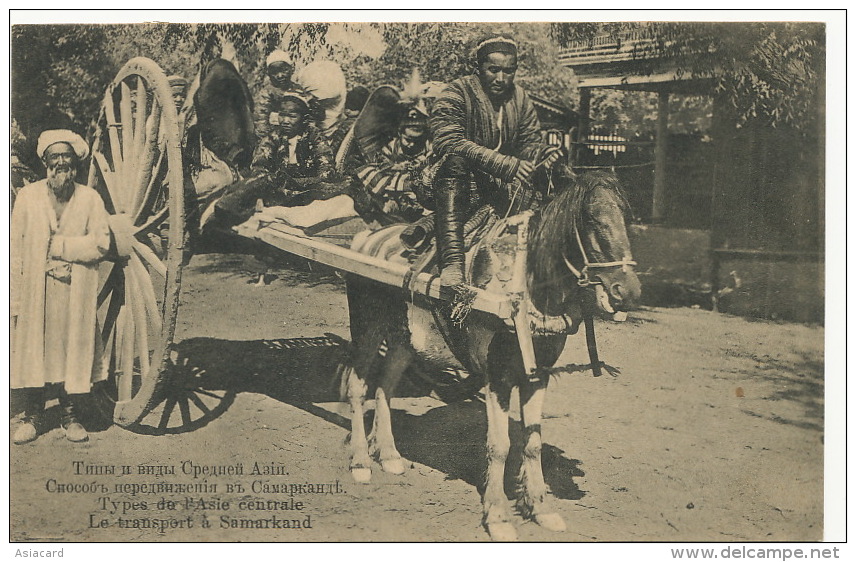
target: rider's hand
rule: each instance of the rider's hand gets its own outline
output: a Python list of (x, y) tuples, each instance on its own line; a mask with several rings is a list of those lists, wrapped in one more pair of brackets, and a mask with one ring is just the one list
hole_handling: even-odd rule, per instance
[(557, 147), (550, 147), (545, 151), (544, 167), (548, 169), (559, 160), (562, 155), (561, 150)]
[(533, 163), (527, 160), (520, 160), (516, 174), (515, 179), (522, 182), (528, 182), (530, 177), (533, 172), (535, 167)]

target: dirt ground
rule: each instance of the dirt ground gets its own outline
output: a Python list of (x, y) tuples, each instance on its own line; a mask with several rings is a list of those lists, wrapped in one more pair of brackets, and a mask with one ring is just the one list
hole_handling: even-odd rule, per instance
[[(205, 390), (186, 403), (193, 429), (144, 427), (136, 432), (90, 420), (91, 441), (74, 445), (56, 428), (29, 445), (11, 447), (11, 537), (12, 541), (488, 541), (480, 522), (480, 485), (485, 465), (485, 413), (479, 399), (445, 404), (413, 385), (393, 402), (397, 439), (409, 469), (400, 477), (376, 471), (370, 485), (352, 483), (346, 465), (347, 408), (337, 402), (336, 365), (349, 335), (343, 282), (328, 272), (310, 271), (305, 264), (278, 264), (269, 286), (251, 286), (252, 261), (236, 253), (196, 256), (185, 270), (177, 337), (177, 360), (184, 368), (183, 384)], [(558, 535), (518, 520), (521, 541), (820, 541), (823, 532), (824, 366), (823, 327), (752, 320), (687, 308), (642, 308), (622, 324), (599, 322), (597, 328), (601, 358), (621, 373), (598, 377), (574, 368), (551, 379), (543, 423), (545, 476), (556, 510), (565, 517), (569, 530)], [(581, 365), (588, 363), (582, 334), (574, 336), (558, 364)], [(244, 521), (274, 518), (287, 528), (232, 528)], [(158, 465), (165, 474), (139, 474), (140, 465)], [(282, 474), (251, 474), (255, 462), (259, 469)]]

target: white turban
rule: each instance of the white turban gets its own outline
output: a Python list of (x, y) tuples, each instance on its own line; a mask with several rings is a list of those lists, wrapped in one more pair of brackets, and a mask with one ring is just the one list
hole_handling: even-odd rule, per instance
[(48, 147), (54, 144), (62, 142), (69, 144), (74, 151), (79, 160), (83, 160), (89, 155), (89, 147), (82, 137), (72, 131), (63, 129), (49, 130), (42, 132), (38, 139), (37, 146), (37, 153), (40, 158), (44, 158), (44, 154)]
[(288, 54), (281, 50), (276, 50), (269, 54), (266, 60), (266, 65), (268, 66), (274, 63), (280, 62), (285, 63), (291, 65), (293, 64)]

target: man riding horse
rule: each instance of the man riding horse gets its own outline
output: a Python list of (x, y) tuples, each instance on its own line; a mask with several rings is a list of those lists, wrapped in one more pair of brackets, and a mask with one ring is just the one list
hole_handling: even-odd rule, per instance
[[(549, 531), (564, 531), (567, 525), (550, 500), (544, 477), (541, 430), (544, 400), (550, 373), (562, 354), (569, 337), (585, 321), (587, 334), (593, 333), (593, 316), (610, 313), (618, 321), (641, 295), (625, 225), (626, 201), (616, 177), (600, 170), (573, 177), (563, 165), (551, 170), (561, 156), (558, 149), (543, 145), (535, 109), (524, 91), (513, 84), (517, 65), (517, 45), (506, 37), (491, 37), (476, 46), (477, 73), (453, 81), (435, 101), (430, 119), (435, 160), (426, 173), (436, 209), (436, 232), (442, 284), (452, 290), (440, 291), (440, 300), (425, 296), (413, 280), (432, 254), (413, 254), (425, 244), (413, 244), (412, 225), (399, 224), (356, 235), (350, 249), (408, 270), (401, 287), (355, 275), (346, 276), (352, 346), (341, 380), (351, 406), (350, 469), (354, 482), (370, 482), (375, 459), (385, 472), (402, 475), (407, 465), (396, 447), (390, 403), (399, 380), (408, 370), (425, 373), (450, 368), (468, 371), (467, 385), (483, 385), (487, 423), (486, 440), (487, 464), (482, 496), (483, 524), (493, 540), (515, 540), (517, 535), (505, 488), (512, 433), (522, 454), (515, 495), (517, 512)], [(481, 294), (508, 303), (509, 315), (504, 320), (493, 309), (474, 304)], [(521, 431), (509, 432), (512, 396), (516, 394)], [(365, 400), (373, 391), (375, 413), (370, 432), (365, 425)], [(467, 241), (474, 240), (463, 281), (465, 227)], [(549, 186), (552, 179), (557, 185), (555, 192), (540, 193), (534, 187)], [(599, 365), (592, 339), (588, 348), (594, 369)], [(435, 288), (432, 277), (425, 292)]]
[(532, 195), (531, 178), (536, 168), (549, 169), (561, 156), (559, 149), (545, 145), (542, 141), (539, 122), (533, 104), (523, 89), (513, 83), (517, 68), (518, 45), (514, 40), (504, 36), (492, 36), (480, 42), (475, 49), (476, 73), (452, 81), (436, 100), (430, 120), (435, 156), (433, 188), (437, 214), (436, 231), (441, 270), (441, 284), (448, 286), (460, 285), (464, 278), (464, 243), (463, 226), (470, 214), (484, 204), (491, 204), (499, 213), (504, 213), (514, 207), (514, 212), (525, 210)]

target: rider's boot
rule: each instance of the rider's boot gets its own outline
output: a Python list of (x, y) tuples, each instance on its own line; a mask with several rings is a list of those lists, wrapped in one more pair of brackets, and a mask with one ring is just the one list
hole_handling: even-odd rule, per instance
[(455, 286), (464, 283), (464, 242), (463, 227), (467, 193), (465, 182), (458, 179), (444, 178), (439, 180), (435, 190), (436, 210), (436, 229), (439, 263), (441, 270), (440, 276), (441, 284), (445, 286)]

